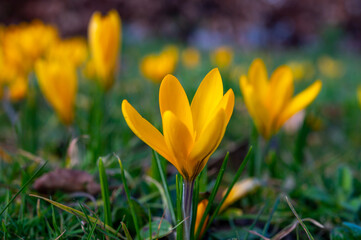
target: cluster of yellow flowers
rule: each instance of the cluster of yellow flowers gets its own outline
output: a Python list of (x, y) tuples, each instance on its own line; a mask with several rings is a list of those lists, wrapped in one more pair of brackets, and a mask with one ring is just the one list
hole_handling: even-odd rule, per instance
[(67, 39), (61, 39), (56, 28), (38, 21), (5, 27), (0, 28), (0, 97), (9, 99), (15, 101), (23, 99), (26, 95), (28, 91), (28, 80), (30, 72), (35, 72), (42, 93), (64, 124), (68, 125), (72, 123), (74, 118), (74, 108), (77, 90), (77, 68), (81, 67), (87, 61), (92, 67), (92, 73), (91, 77), (96, 78), (103, 89), (107, 90), (113, 85), (121, 37), (120, 32), (121, 25), (120, 18), (117, 12), (113, 10), (109, 12), (107, 16), (102, 17), (99, 12), (94, 13), (89, 24), (89, 38), (90, 58), (88, 58), (89, 52), (86, 40), (80, 37), (75, 37)]

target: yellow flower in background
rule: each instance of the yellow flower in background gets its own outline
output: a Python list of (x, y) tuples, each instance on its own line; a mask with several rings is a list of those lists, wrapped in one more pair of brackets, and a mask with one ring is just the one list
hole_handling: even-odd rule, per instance
[(328, 56), (323, 56), (318, 59), (318, 67), (321, 74), (329, 78), (333, 78), (333, 79), (342, 77), (344, 73), (343, 65), (342, 62)]
[(26, 77), (22, 76), (18, 76), (17, 78), (10, 82), (8, 86), (9, 88), (9, 97), (11, 101), (18, 101), (22, 99), (26, 96), (28, 88), (28, 80)]
[(193, 68), (199, 65), (201, 57), (201, 55), (198, 49), (192, 47), (188, 47), (182, 51), (182, 61), (183, 65), (187, 67), (188, 68)]
[(246, 106), (256, 126), (258, 131), (265, 139), (269, 139), (272, 135), (276, 133), (288, 119), (301, 110), (307, 107), (317, 96), (321, 89), (322, 84), (320, 80), (315, 81), (312, 85), (294, 97), (292, 97), (294, 92), (293, 74), (290, 68), (286, 66), (280, 66), (274, 71), (269, 81), (266, 68), (262, 60), (260, 59), (256, 59), (252, 63), (248, 72), (248, 76), (241, 76), (240, 81), (240, 86)]
[(167, 75), (162, 81), (159, 92), (159, 103), (163, 126), (163, 134), (161, 133), (138, 113), (125, 99), (122, 104), (122, 111), (125, 119), (128, 125), (135, 134), (143, 141), (174, 165), (187, 182), (192, 182), (205, 166), (209, 158), (219, 145), (223, 137), (225, 130), (233, 111), (234, 103), (234, 93), (230, 88), (224, 96), (223, 93), (223, 83), (218, 69), (213, 69), (205, 77), (199, 87), (190, 105), (186, 94), (178, 79), (171, 75)]
[[(223, 203), (220, 209), (220, 213), (221, 212), (229, 206), (244, 197), (248, 194), (253, 192), (257, 190), (261, 185), (260, 181), (256, 179), (252, 178), (248, 178), (238, 182), (234, 185), (229, 194)], [(228, 189), (227, 189), (223, 192), (223, 196), (225, 195)]]
[(361, 86), (359, 86), (357, 92), (357, 94), (360, 105), (361, 107)]
[(148, 79), (155, 83), (159, 83), (166, 75), (174, 72), (178, 62), (179, 54), (178, 48), (174, 46), (167, 46), (162, 50), (160, 54), (150, 54), (144, 57), (141, 61), (140, 65), (140, 69), (143, 75)]
[(56, 28), (50, 25), (47, 25), (40, 21), (36, 20), (28, 24), (24, 24), (23, 28), (18, 37), (19, 44), (21, 48), (25, 55), (31, 60), (33, 65), (38, 58), (42, 57), (52, 44), (58, 40), (58, 32)]
[(77, 79), (75, 67), (71, 63), (67, 62), (59, 61), (50, 61), (40, 60), (36, 63), (35, 70), (39, 84), (41, 90), (44, 96), (50, 104), (54, 109), (62, 122), (67, 125), (72, 124), (74, 117), (74, 107), (77, 90)]
[(94, 64), (96, 74), (99, 81), (103, 88), (107, 90), (111, 88), (114, 82), (115, 78), (115, 74), (117, 63), (121, 42), (121, 20), (116, 10), (110, 10), (106, 16), (102, 17), (100, 12), (95, 12), (92, 16), (89, 24), (88, 31), (89, 44), (91, 55), (92, 60)]
[(295, 81), (301, 80), (307, 78), (311, 78), (314, 76), (315, 72), (315, 70), (311, 62), (307, 61), (291, 61), (286, 64), (286, 65), (290, 67), (292, 71), (293, 75)]
[[(199, 226), (201, 220), (205, 212), (207, 206), (209, 202), (207, 199), (203, 199), (202, 201), (198, 203), (197, 210), (195, 225), (195, 231), (193, 232), (197, 233)], [(201, 229), (199, 236), (202, 236), (208, 223), (209, 217), (210, 216), (207, 216)]]
[(70, 61), (77, 67), (83, 64), (86, 60), (88, 55), (87, 48), (87, 44), (85, 39), (80, 37), (75, 37), (67, 39), (63, 40), (60, 40), (52, 45), (47, 53), (47, 54), (46, 58), (50, 60)]
[(226, 68), (232, 63), (233, 59), (233, 49), (227, 46), (222, 46), (217, 48), (211, 52), (211, 60), (213, 65), (220, 68)]

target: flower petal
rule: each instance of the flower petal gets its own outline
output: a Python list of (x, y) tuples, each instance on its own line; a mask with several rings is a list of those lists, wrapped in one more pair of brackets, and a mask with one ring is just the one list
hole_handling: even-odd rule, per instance
[(197, 133), (201, 132), (206, 122), (208, 122), (210, 115), (219, 103), (223, 96), (223, 85), (221, 77), (219, 71), (216, 67), (208, 73), (203, 80), (200, 85), (192, 101), (191, 105), (191, 109), (193, 118), (194, 128)]
[(262, 134), (265, 138), (268, 138), (270, 133), (269, 132), (270, 125), (268, 109), (265, 108), (262, 101), (261, 100), (259, 95), (255, 90), (252, 85), (248, 83), (247, 78), (248, 77), (242, 76), (240, 79), (240, 85), (241, 89), (244, 99), (246, 105), (249, 113), (251, 116), (255, 125), (256, 125), (258, 132)]
[(286, 121), (293, 115), (306, 107), (316, 98), (320, 91), (322, 86), (322, 82), (318, 79), (317, 81), (293, 98), (281, 114), (278, 120), (277, 125), (277, 129), (279, 129), (284, 123)]
[(193, 166), (194, 170), (195, 169), (193, 177), (197, 176), (202, 170), (207, 162), (209, 158), (216, 149), (220, 143), (224, 135), (227, 124), (225, 124), (226, 112), (221, 108), (214, 117), (211, 121), (209, 121), (204, 130), (195, 143), (193, 148), (190, 154), (188, 164)]
[(130, 128), (134, 133), (136, 135), (143, 141), (152, 148), (169, 161), (173, 164), (173, 159), (167, 148), (163, 135), (152, 125), (146, 120), (131, 106), (127, 100), (123, 100), (122, 105), (122, 111), (125, 119), (127, 123)]
[(172, 152), (175, 157), (175, 161), (178, 163), (175, 165), (180, 173), (185, 177), (192, 176), (193, 170), (190, 164), (187, 164), (187, 160), (193, 146), (194, 142), (193, 138), (186, 125), (181, 121), (177, 117), (174, 113), (170, 111), (165, 111), (162, 118), (163, 122), (163, 126), (164, 138), (169, 150)]
[(254, 89), (262, 96), (264, 96), (267, 91), (268, 85), (268, 77), (266, 68), (264, 62), (260, 59), (255, 59), (252, 63), (249, 69), (248, 74), (248, 79), (250, 84), (253, 85)]
[(289, 103), (292, 97), (294, 89), (293, 86), (293, 76), (292, 71), (289, 67), (285, 66), (281, 66), (276, 69), (272, 75), (270, 81), (270, 87), (268, 97), (266, 104), (270, 110), (271, 120), (273, 125), (277, 125), (276, 118), (280, 113), (285, 106)]
[(166, 111), (171, 111), (176, 117), (178, 119), (188, 128), (191, 133), (193, 133), (193, 123), (191, 110), (187, 96), (183, 88), (177, 78), (169, 74), (169, 75), (165, 76), (161, 84), (159, 92), (159, 100), (160, 110), (163, 118), (163, 116)]

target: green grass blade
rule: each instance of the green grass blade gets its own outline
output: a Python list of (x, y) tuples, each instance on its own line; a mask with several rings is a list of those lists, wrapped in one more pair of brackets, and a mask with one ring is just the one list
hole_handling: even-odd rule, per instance
[[(176, 179), (176, 187), (177, 197), (176, 202), (177, 206), (177, 223), (179, 223), (183, 221), (182, 212), (182, 205), (183, 183), (183, 179), (181, 175), (179, 174), (177, 174)], [(183, 225), (179, 225), (176, 230), (177, 234), (177, 240), (183, 240)]]
[(263, 230), (262, 235), (266, 235), (267, 232), (271, 223), (271, 221), (276, 210), (280, 202), (280, 197), (278, 196), (273, 207), (268, 219), (265, 225)]
[(153, 156), (156, 160), (158, 168), (161, 178), (163, 186), (167, 200), (168, 209), (169, 209), (172, 220), (173, 225), (174, 224), (176, 223), (176, 219), (173, 205), (171, 199), (168, 186), (166, 180), (164, 172), (162, 170), (162, 166), (158, 155), (153, 149)]
[[(204, 224), (206, 217), (210, 210), (216, 195), (222, 179), (224, 174), (225, 169), (227, 165), (229, 157), (229, 153), (228, 151), (223, 161), (221, 168), (219, 172), (214, 186), (210, 196), (208, 200), (209, 201), (204, 213), (204, 214), (201, 219), (199, 226), (204, 226), (202, 225)], [(199, 235), (201, 230), (201, 227), (197, 230), (195, 237), (195, 239), (199, 239)]]
[(250, 232), (250, 230), (252, 230), (256, 224), (266, 208), (268, 204), (268, 202), (266, 202), (266, 203), (259, 211), (256, 217), (249, 228), (244, 239), (245, 240), (247, 240)]
[(5, 211), (16, 198), (32, 181), (46, 165), (48, 163), (46, 162), (28, 179), (28, 180), (20, 189), (11, 199), (7, 204), (4, 209), (0, 212), (0, 218), (2, 215)]
[(300, 218), (292, 204), (287, 196), (285, 196), (285, 199), (291, 210), (296, 217), (298, 221), (302, 227), (305, 231), (307, 235), (310, 240), (314, 240), (313, 236), (311, 234), (306, 226), (303, 222), (301, 218)]
[(111, 213), (110, 205), (109, 190), (107, 178), (105, 169), (102, 158), (99, 158), (98, 164), (99, 170), (99, 176), (100, 180), (101, 192), (103, 202), (104, 212), (104, 221), (106, 225), (112, 226)]
[(131, 203), (130, 193), (125, 176), (124, 169), (121, 161), (119, 157), (117, 156), (116, 156), (118, 159), (119, 165), (121, 169), (121, 176), (123, 183), (123, 184), (127, 199), (130, 209), (132, 216), (133, 221), (135, 226), (137, 238), (141, 237), (140, 236), (140, 231), (137, 217), (132, 201)]
[(248, 161), (252, 151), (252, 147), (251, 146), (241, 165), (237, 171), (235, 176), (226, 193), (219, 204), (218, 205), (216, 209), (210, 218), (210, 219), (206, 227), (206, 229), (205, 231), (209, 228), (212, 222), (217, 215), (222, 205), (229, 194), (234, 185), (238, 180), (242, 173)]
[(121, 235), (121, 234), (111, 227), (112, 226), (107, 225), (98, 219), (85, 214), (83, 212), (67, 206), (52, 200), (44, 197), (32, 194), (29, 194), (29, 196), (39, 198), (50, 203), (51, 204), (65, 211), (83, 219), (84, 220), (90, 219), (88, 220), (92, 223), (98, 224), (96, 225), (99, 227), (101, 228), (99, 229), (104, 229), (109, 232), (115, 235), (120, 238), (125, 239), (127, 239), (125, 237)]
[(200, 176), (198, 176), (195, 181), (194, 189), (193, 191), (192, 208), (191, 226), (190, 237), (191, 240), (194, 240), (195, 223), (196, 219), (199, 195)]
[(132, 240), (132, 238), (126, 226), (122, 221), (121, 223), (122, 227), (127, 239), (128, 240)]

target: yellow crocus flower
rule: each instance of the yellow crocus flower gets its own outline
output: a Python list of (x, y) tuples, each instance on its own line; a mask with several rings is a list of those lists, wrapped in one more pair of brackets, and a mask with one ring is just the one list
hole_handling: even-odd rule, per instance
[(115, 78), (115, 73), (119, 51), (121, 39), (121, 20), (116, 10), (110, 10), (106, 16), (102, 17), (101, 12), (95, 12), (92, 16), (89, 25), (88, 30), (88, 34), (90, 50), (96, 73), (97, 78), (100, 83), (106, 90), (110, 89), (114, 82)]
[[(234, 185), (229, 194), (223, 203), (220, 209), (220, 213), (221, 212), (229, 206), (234, 203), (248, 194), (253, 192), (257, 190), (261, 185), (260, 181), (256, 179), (252, 178), (248, 178), (238, 182)], [(226, 189), (223, 193), (223, 197), (226, 193), (228, 189)]]
[(47, 53), (46, 59), (50, 59), (55, 60), (70, 61), (77, 67), (81, 65), (86, 61), (88, 53), (87, 50), (87, 45), (86, 40), (80, 37), (75, 37), (67, 39), (63, 40), (60, 40), (52, 45)]
[[(207, 206), (209, 202), (207, 199), (203, 199), (202, 201), (198, 203), (197, 210), (195, 225), (195, 229), (194, 233), (196, 234), (198, 230), (200, 222), (205, 212)], [(199, 237), (200, 236), (202, 236), (208, 223), (209, 217), (208, 215), (207, 215), (203, 225), (200, 231)]]
[(28, 88), (28, 80), (26, 77), (22, 76), (18, 76), (10, 82), (8, 86), (9, 88), (9, 97), (11, 101), (18, 101), (22, 99), (26, 96)]
[(74, 116), (74, 107), (77, 89), (77, 81), (76, 70), (74, 66), (68, 62), (56, 61), (50, 61), (40, 60), (36, 62), (35, 69), (41, 91), (47, 100), (52, 106), (62, 122), (67, 125), (69, 125), (73, 122)]
[(230, 88), (224, 96), (223, 93), (223, 86), (221, 77), (218, 69), (213, 69), (205, 77), (199, 87), (190, 106), (186, 93), (177, 78), (171, 75), (167, 75), (162, 81), (159, 92), (159, 102), (163, 125), (163, 134), (161, 133), (138, 113), (125, 99), (122, 104), (122, 111), (125, 119), (128, 125), (137, 136), (171, 163), (173, 164), (184, 178), (186, 182), (192, 182), (205, 166), (209, 158), (219, 145), (223, 137), (227, 125), (233, 111), (234, 103), (234, 93)]
[(233, 59), (233, 49), (227, 46), (222, 46), (217, 48), (211, 52), (211, 60), (214, 65), (220, 68), (226, 68), (232, 63)]
[(159, 83), (166, 75), (174, 72), (178, 61), (178, 49), (174, 46), (169, 46), (164, 48), (160, 54), (149, 54), (143, 58), (140, 64), (140, 69), (143, 75), (148, 79), (155, 83)]
[(182, 61), (183, 65), (187, 67), (188, 68), (193, 68), (199, 65), (201, 56), (199, 50), (193, 47), (189, 47), (185, 49), (184, 49), (182, 53)]
[(280, 66), (274, 71), (269, 81), (268, 79), (266, 67), (261, 59), (256, 59), (252, 63), (248, 72), (248, 76), (241, 76), (240, 81), (240, 86), (246, 106), (256, 126), (258, 131), (265, 139), (269, 139), (272, 135), (276, 133), (285, 122), (296, 113), (308, 106), (317, 96), (321, 89), (322, 85), (320, 80), (315, 81), (312, 85), (294, 97), (292, 97), (294, 91), (294, 87), (292, 70), (286, 66)]

